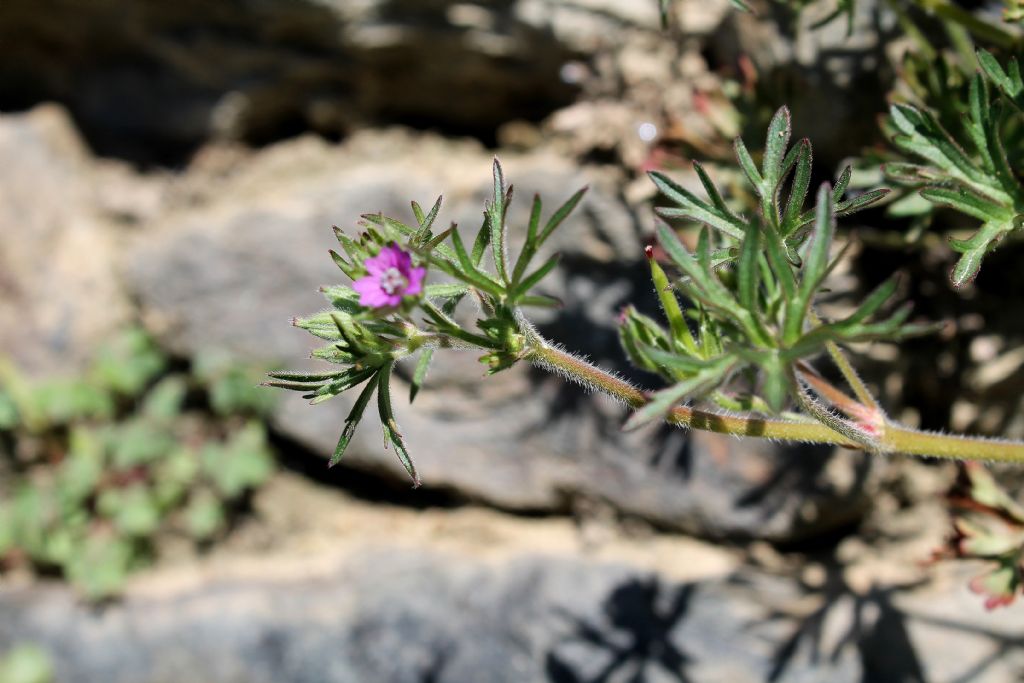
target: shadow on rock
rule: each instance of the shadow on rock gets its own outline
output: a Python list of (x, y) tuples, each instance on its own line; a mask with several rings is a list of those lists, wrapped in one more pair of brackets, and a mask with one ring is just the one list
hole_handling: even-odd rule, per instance
[[(656, 668), (668, 673), (675, 682), (689, 683), (693, 680), (685, 671), (693, 659), (673, 641), (672, 632), (686, 617), (695, 586), (688, 583), (666, 592), (655, 579), (633, 578), (616, 588), (603, 605), (603, 623), (596, 623), (568, 614), (563, 615), (573, 623), (574, 634), (546, 655), (546, 673), (552, 683), (605, 683), (613, 680), (646, 683), (648, 669)], [(575, 663), (570, 655), (561, 654), (559, 649), (584, 649), (587, 654), (587, 662), (606, 661), (597, 672), (585, 673), (580, 670), (586, 666)]]

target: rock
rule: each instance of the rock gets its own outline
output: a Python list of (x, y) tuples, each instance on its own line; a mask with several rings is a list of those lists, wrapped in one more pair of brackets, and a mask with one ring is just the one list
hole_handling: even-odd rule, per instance
[[(621, 566), (591, 565), (577, 561), (526, 557), (501, 565), (485, 565), (456, 556), (398, 551), (392, 548), (358, 553), (328, 572), (294, 571), (268, 579), (257, 571), (209, 577), (197, 583), (134, 592), (122, 603), (95, 610), (76, 604), (72, 593), (60, 588), (0, 591), (0, 652), (16, 641), (37, 643), (53, 657), (58, 679), (82, 683), (150, 683), (196, 679), (211, 683), (330, 682), (372, 681), (385, 683), (493, 681), (497, 683), (600, 680), (599, 675), (641, 675), (645, 681), (764, 681), (771, 666), (772, 646), (785, 640), (788, 625), (769, 623), (750, 631), (766, 611), (720, 578), (678, 584)], [(820, 666), (802, 657), (780, 681), (858, 681), (860, 671), (854, 655)]]
[(369, 123), (401, 122), (493, 138), (500, 123), (519, 118), (535, 121), (572, 100), (578, 88), (560, 77), (563, 64), (579, 56), (578, 22), (588, 20), (594, 31), (609, 36), (634, 19), (649, 24), (656, 11), (629, 9), (634, 3), (618, 3), (618, 17), (607, 2), (582, 1), (557, 34), (550, 26), (552, 7), (545, 5), (523, 15), (519, 3), (503, 0), (467, 4), (453, 0), (285, 1), (232, 0), (224, 3), (102, 0), (85, 4), (10, 0), (0, 20), (0, 109), (23, 108), (45, 99), (65, 102), (94, 146), (102, 152), (149, 163), (182, 160), (201, 143), (216, 137), (262, 143), (310, 130), (337, 137)]
[(709, 45), (714, 61), (724, 65), (735, 65), (742, 57), (752, 64), (763, 103), (772, 108), (787, 105), (793, 114), (794, 138), (808, 137), (813, 145), (816, 163), (825, 169), (837, 169), (840, 162), (879, 140), (876, 118), (886, 107), (886, 95), (894, 78), (885, 47), (895, 29), (896, 18), (884, 3), (859, 0), (855, 4), (852, 32), (848, 35), (846, 17), (842, 16), (819, 28), (812, 27), (831, 12), (835, 6), (821, 3), (810, 6), (797, 17), (786, 7), (765, 2), (756, 6), (757, 14), (734, 12), (722, 23)]
[[(771, 680), (786, 683), (897, 681), (1008, 683), (1018, 680), (1024, 656), (1018, 640), (1024, 617), (1019, 609), (984, 612), (978, 597), (967, 592), (964, 566), (945, 565), (929, 570), (930, 578), (896, 579), (891, 561), (868, 572), (835, 561), (777, 573), (747, 566), (678, 580), (622, 562), (599, 562), (561, 547), (544, 556), (521, 547), (515, 555), (483, 560), (497, 539), (456, 551), (429, 547), (436, 535), (348, 543), (341, 534), (296, 554), (281, 553), (284, 548), (188, 567), (168, 568), (134, 579), (123, 599), (97, 608), (78, 603), (72, 591), (54, 584), (0, 587), (0, 653), (17, 643), (34, 643), (50, 655), (59, 680), (80, 683), (160, 683), (183, 680), (229, 683), (431, 682), (436, 683), (632, 680), (704, 683)], [(433, 526), (443, 537), (466, 532), (455, 520), (436, 519)], [(376, 527), (395, 531), (378, 504), (374, 510)], [(904, 575), (921, 574), (920, 566), (902, 565)]]
[(88, 359), (94, 347), (128, 319), (131, 309), (115, 274), (117, 238), (101, 209), (102, 179), (117, 175), (98, 170), (64, 110), (51, 104), (20, 115), (0, 115), (0, 271), (0, 356), (9, 359), (19, 371), (33, 375), (66, 373)]
[[(214, 5), (198, 0), (178, 2), (102, 0), (85, 4), (50, 0), (9, 0), (0, 19), (0, 109), (22, 109), (41, 101), (57, 100), (69, 108), (91, 145), (101, 153), (147, 164), (180, 165), (206, 141), (235, 140), (257, 145), (311, 131), (336, 139), (364, 127), (395, 123), (471, 135), (492, 144), (504, 124), (525, 121), (536, 123), (578, 99), (633, 103), (630, 119), (661, 125), (662, 111), (687, 116), (690, 90), (698, 81), (682, 64), (682, 56), (700, 52), (695, 40), (713, 31), (731, 9), (727, 0), (702, 3), (699, 13), (679, 8), (679, 25), (686, 44), (660, 28), (657, 0), (489, 0), (469, 3), (456, 0), (232, 0)], [(636, 153), (626, 150), (628, 163), (637, 164)]]
[[(623, 434), (618, 430), (625, 416), (621, 407), (525, 366), (486, 379), (472, 353), (441, 353), (415, 406), (397, 405), (397, 416), (426, 485), (507, 509), (559, 511), (589, 499), (664, 526), (716, 537), (794, 539), (856, 520), (874, 489), (868, 461), (861, 456), (799, 446), (792, 448), (665, 429)], [(384, 134), (362, 133), (338, 148), (311, 138), (279, 145), (255, 156), (236, 172), (209, 179), (201, 173), (181, 184), (199, 188), (186, 206), (147, 227), (130, 254), (128, 276), (146, 319), (170, 350), (187, 357), (207, 347), (218, 347), (255, 359), (295, 366), (316, 341), (286, 324), (290, 316), (311, 313), (324, 305), (314, 289), (343, 279), (324, 252), (334, 243), (328, 225), (352, 226), (359, 213), (379, 211), (404, 217), (409, 198), (425, 203), (444, 190), (447, 201), (439, 219), (477, 228), (489, 181), (490, 159), (477, 145), (394, 131)], [(625, 365), (613, 321), (623, 305), (632, 301), (653, 312), (656, 306), (641, 253), (645, 218), (618, 198), (619, 177), (598, 167), (579, 168), (545, 151), (505, 156), (505, 175), (517, 188), (510, 220), (515, 235), (527, 220), (530, 195), (543, 191), (549, 212), (578, 187), (589, 182), (591, 192), (551, 247), (564, 253), (563, 265), (548, 291), (566, 299), (563, 311), (536, 317), (545, 335), (644, 384), (652, 382)], [(293, 393), (283, 397), (274, 424), (283, 433), (322, 455), (332, 453), (351, 397), (344, 396), (315, 409)], [(345, 464), (403, 482), (408, 479), (393, 454), (382, 449), (379, 428), (368, 414), (347, 453)], [(401, 400), (407, 393), (399, 380), (393, 392)]]

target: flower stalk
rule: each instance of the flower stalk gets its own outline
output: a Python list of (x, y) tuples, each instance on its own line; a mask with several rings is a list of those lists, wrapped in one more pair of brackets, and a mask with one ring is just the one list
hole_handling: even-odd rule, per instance
[[(935, 331), (935, 325), (908, 322), (910, 305), (892, 307), (899, 279), (888, 278), (842, 318), (825, 320), (815, 311), (815, 299), (846, 250), (836, 248), (836, 220), (880, 202), (888, 190), (876, 189), (846, 198), (851, 168), (811, 194), (811, 144), (805, 139), (790, 147), (791, 115), (783, 106), (772, 119), (759, 165), (740, 139), (735, 142), (738, 164), (759, 198), (757, 215), (743, 215), (727, 202), (700, 165), (693, 166), (708, 196), (704, 200), (660, 172), (650, 177), (669, 205), (658, 207), (657, 237), (664, 264), (649, 246), (646, 260), (667, 326), (628, 306), (619, 318), (620, 342), (633, 365), (662, 377), (669, 385), (648, 392), (541, 337), (524, 312), (530, 306), (560, 306), (560, 301), (535, 289), (558, 264), (558, 253), (539, 259), (546, 241), (581, 201), (587, 188), (574, 193), (543, 222), (541, 198), (534, 197), (524, 246), (514, 261), (508, 252), (507, 217), (512, 190), (496, 160), (493, 168), (494, 192), (475, 240), (466, 242), (455, 225), (435, 235), (432, 228), (441, 205), (440, 197), (428, 213), (413, 202), (414, 226), (380, 214), (366, 214), (358, 239), (335, 230), (343, 253), (331, 255), (353, 284), (322, 289), (332, 308), (294, 322), (329, 343), (312, 355), (343, 368), (321, 373), (273, 372), (271, 385), (300, 391), (315, 404), (363, 385), (330, 463), (339, 462), (372, 395), (376, 394), (384, 437), (417, 485), (418, 478), (393, 410), (390, 383), (395, 364), (416, 356), (409, 396), (414, 399), (425, 381), (436, 349), (465, 349), (483, 352), (479, 359), (491, 375), (525, 361), (619, 400), (633, 411), (624, 430), (655, 421), (717, 433), (856, 448), (875, 454), (904, 454), (965, 460), (1024, 463), (1024, 443), (924, 432), (893, 422), (857, 374), (842, 347), (877, 340), (892, 342)], [(668, 222), (680, 220), (704, 225), (693, 253)], [(810, 362), (830, 358), (851, 393), (832, 384)], [(464, 300), (476, 303), (474, 321), (467, 326), (457, 309)], [(429, 267), (451, 281), (426, 284)]]
[[(901, 454), (984, 462), (1024, 463), (1024, 442), (934, 433), (914, 429), (886, 420), (876, 437), (877, 451), (886, 454)], [(769, 417), (723, 414), (677, 405), (665, 417), (665, 421), (674, 425), (700, 430), (746, 437), (756, 437), (808, 443), (829, 444), (850, 448), (863, 448), (861, 444), (821, 423), (800, 422)], [(634, 409), (643, 408), (650, 400), (650, 394), (533, 334), (530, 339), (530, 349), (526, 356), (535, 366), (560, 374), (569, 380), (606, 394)], [(828, 383), (821, 379), (816, 385), (819, 389)], [(829, 385), (829, 393), (840, 391)]]

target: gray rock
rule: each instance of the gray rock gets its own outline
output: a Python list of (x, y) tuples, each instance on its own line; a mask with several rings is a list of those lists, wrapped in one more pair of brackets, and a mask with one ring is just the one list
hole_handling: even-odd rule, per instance
[(765, 104), (774, 108), (786, 104), (792, 112), (795, 138), (808, 137), (813, 144), (816, 160), (826, 169), (836, 169), (840, 161), (857, 154), (866, 146), (878, 140), (877, 114), (886, 110), (886, 96), (894, 77), (885, 49), (897, 31), (895, 17), (886, 4), (867, 0), (857, 0), (851, 33), (847, 35), (847, 18), (843, 16), (820, 28), (812, 27), (831, 12), (835, 6), (827, 3), (813, 3), (797, 17), (784, 5), (765, 2), (757, 6), (757, 15), (740, 12), (730, 13), (708, 45), (719, 64), (736, 64), (740, 58), (749, 58), (757, 74), (758, 86)]
[[(484, 565), (458, 557), (390, 549), (360, 553), (329, 574), (299, 573), (267, 580), (257, 574), (209, 579), (190, 586), (130, 595), (121, 603), (93, 609), (77, 604), (71, 592), (60, 588), (0, 591), (0, 652), (15, 642), (37, 642), (53, 656), (59, 680), (80, 683), (171, 683), (200, 680), (210, 683), (427, 683), (520, 683), (618, 680), (725, 682), (766, 680), (775, 647), (786, 640), (789, 623), (761, 622), (769, 613), (744, 590), (718, 578), (680, 584), (616, 565), (593, 565), (569, 559), (522, 558), (499, 566)], [(860, 681), (857, 658), (848, 654), (824, 665), (800, 656), (778, 681)], [(784, 590), (784, 583), (764, 581), (761, 590)]]
[(731, 574), (679, 582), (623, 565), (588, 562), (578, 557), (520, 556), (495, 564), (459, 554), (379, 545), (349, 554), (337, 565), (297, 562), (241, 563), (179, 575), (169, 572), (135, 582), (123, 600), (95, 608), (78, 603), (70, 590), (55, 585), (0, 589), (0, 653), (17, 643), (36, 642), (51, 655), (59, 680), (80, 683), (175, 683), (200, 680), (210, 683), (478, 683), (586, 682), (639, 680), (654, 683), (733, 683), (737, 681), (777, 681), (781, 683), (903, 682), (907, 681), (997, 683), (1017, 682), (1024, 660), (1020, 639), (1024, 616), (1015, 608), (987, 614), (966, 588), (962, 567), (943, 566), (931, 582), (895, 582), (876, 573), (867, 583), (853, 580), (848, 570), (836, 565), (810, 583), (747, 568)]
[[(665, 526), (712, 536), (794, 539), (855, 520), (874, 486), (867, 459), (818, 448), (792, 447), (658, 429), (622, 434), (623, 408), (526, 366), (487, 379), (471, 352), (442, 353), (414, 407), (397, 405), (398, 419), (427, 486), (455, 491), (460, 496), (515, 510), (564, 510), (585, 498)], [(236, 173), (208, 182), (193, 207), (173, 212), (144, 232), (130, 256), (128, 275), (145, 317), (173, 351), (186, 356), (212, 346), (294, 367), (316, 341), (286, 323), (291, 315), (312, 313), (324, 305), (314, 289), (343, 279), (324, 252), (333, 244), (330, 222), (349, 227), (360, 213), (378, 210), (405, 217), (408, 198), (427, 202), (443, 190), (448, 200), (439, 220), (477, 227), (489, 179), (490, 158), (474, 145), (453, 145), (432, 137), (365, 133), (338, 148), (310, 139), (281, 145), (258, 155)], [(549, 292), (565, 298), (565, 309), (538, 321), (547, 336), (641, 382), (651, 383), (624, 364), (613, 321), (621, 306), (631, 301), (652, 310), (656, 306), (641, 253), (643, 218), (617, 196), (617, 178), (592, 167), (580, 169), (546, 152), (506, 156), (506, 177), (515, 184), (517, 200), (510, 223), (521, 227), (526, 221), (530, 194), (542, 190), (550, 210), (579, 186), (589, 181), (592, 191), (553, 247), (565, 253), (564, 266)], [(295, 393), (284, 396), (274, 423), (281, 432), (322, 455), (333, 451), (351, 396), (312, 409)], [(383, 449), (375, 417), (367, 416), (346, 456), (346, 465), (407, 482), (397, 458)]]
[(93, 348), (127, 320), (130, 313), (129, 303), (114, 273), (117, 256), (116, 236), (99, 207), (102, 181), (112, 178), (97, 167), (63, 109), (50, 104), (20, 115), (0, 115), (0, 315), (0, 362), (5, 358), (21, 372), (36, 375), (65, 373), (87, 360)]
[[(52, 99), (66, 104), (97, 151), (149, 164), (182, 162), (205, 141), (229, 139), (261, 144), (309, 131), (336, 138), (366, 126), (396, 123), (468, 134), (493, 142), (505, 126), (539, 121), (580, 97), (608, 102), (631, 102), (628, 126), (634, 128), (664, 110), (683, 116), (690, 110), (689, 90), (699, 83), (691, 69), (678, 67), (682, 53), (696, 55), (699, 48), (661, 30), (656, 0), (357, 0), (229, 0), (215, 4), (194, 0), (170, 3), (153, 0), (99, 0), (91, 2), (8, 0), (0, 22), (0, 109), (18, 109)], [(679, 26), (686, 37), (704, 36), (714, 30), (730, 10), (728, 0), (711, 0), (695, 10), (680, 2)], [(629, 164), (640, 163), (643, 151), (626, 151)]]
[(612, 36), (635, 20), (651, 25), (654, 9), (633, 10), (630, 5), (655, 6), (651, 3), (576, 2), (576, 12), (563, 16), (547, 3), (524, 14), (513, 0), (466, 3), (455, 0), (234, 0), (213, 4), (199, 0), (179, 2), (104, 0), (87, 3), (10, 0), (0, 18), (0, 109), (20, 108), (48, 99), (67, 104), (90, 140), (103, 152), (151, 162), (181, 159), (202, 142), (218, 137), (261, 143), (308, 130), (339, 136), (368, 123), (400, 122), (459, 131), (493, 139), (497, 126), (514, 119), (537, 120), (573, 99), (578, 88), (561, 77), (561, 66), (580, 55), (582, 25), (590, 27), (589, 32)]

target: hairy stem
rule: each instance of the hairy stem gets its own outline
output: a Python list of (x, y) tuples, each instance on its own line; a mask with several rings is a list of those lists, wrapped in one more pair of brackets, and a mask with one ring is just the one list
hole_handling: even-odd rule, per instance
[[(905, 454), (952, 459), (1020, 463), (1024, 463), (1024, 442), (1018, 442), (924, 432), (887, 422), (875, 433), (876, 452)], [(672, 424), (719, 433), (813, 443), (831, 444), (854, 448), (862, 447), (856, 441), (820, 423), (799, 422), (755, 416), (722, 415), (685, 406), (678, 406), (668, 413), (665, 420)], [(523, 357), (537, 366), (556, 373), (589, 388), (610, 395), (636, 410), (648, 402), (648, 394), (622, 379), (555, 346), (531, 329), (527, 331), (528, 350)]]
[(867, 423), (871, 423), (882, 417), (880, 412), (853, 399), (819, 375), (809, 364), (802, 362), (797, 365), (798, 377), (812, 389), (819, 396), (849, 417)]

